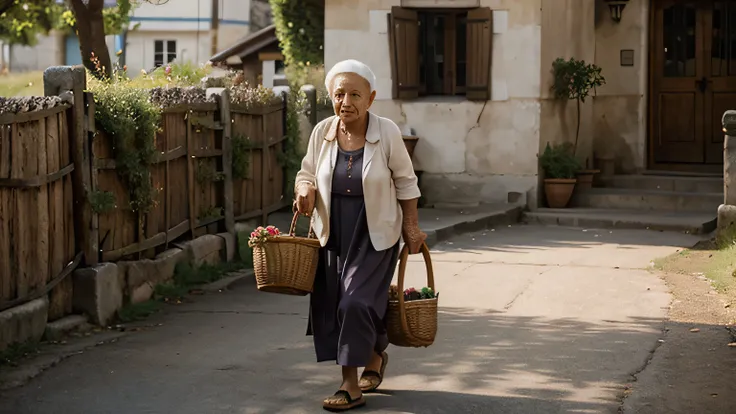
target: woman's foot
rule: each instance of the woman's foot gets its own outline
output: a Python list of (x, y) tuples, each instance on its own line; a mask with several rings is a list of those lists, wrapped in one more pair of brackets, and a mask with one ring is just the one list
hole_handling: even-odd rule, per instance
[(382, 352), (380, 355), (374, 353), (369, 363), (364, 370), (359, 381), (359, 385), (362, 392), (367, 393), (374, 392), (380, 385), (382, 383), (388, 361), (388, 356), (386, 352)]
[(323, 402), (323, 408), (328, 411), (339, 412), (345, 411), (365, 405), (365, 400), (360, 389), (357, 384), (349, 384), (346, 381), (334, 395), (326, 398)]

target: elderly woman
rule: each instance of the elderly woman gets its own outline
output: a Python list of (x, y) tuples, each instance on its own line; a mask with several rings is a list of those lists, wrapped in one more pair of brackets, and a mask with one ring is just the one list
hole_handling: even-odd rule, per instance
[[(397, 125), (392, 121), (368, 112), (376, 96), (375, 76), (369, 67), (355, 60), (338, 62), (328, 73), (325, 81), (336, 115), (315, 125), (295, 185), (295, 205), (301, 215), (312, 215), (312, 226), (322, 246), (317, 275), (310, 301), (310, 320), (307, 334), (313, 335), (317, 361), (336, 361), (342, 368), (342, 384), (337, 392), (324, 400), (324, 408), (331, 411), (344, 411), (366, 404), (362, 394), (375, 391), (382, 381), (388, 359), (386, 352), (388, 341), (383, 320), (387, 309), (389, 287), (398, 261), (399, 241), (402, 234), (411, 254), (417, 254), (427, 235), (419, 229), (417, 203), (420, 193), (411, 160)], [(357, 371), (359, 367), (365, 367), (359, 380)]]

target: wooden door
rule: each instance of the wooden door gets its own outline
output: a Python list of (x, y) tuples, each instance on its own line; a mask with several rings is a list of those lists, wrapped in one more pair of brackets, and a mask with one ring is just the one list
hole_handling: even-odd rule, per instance
[(655, 0), (654, 19), (654, 51), (652, 65), (653, 94), (651, 100), (652, 109), (653, 149), (655, 163), (704, 163), (704, 135), (705, 95), (700, 89), (701, 81), (706, 73), (704, 54), (705, 10), (701, 1), (691, 0)]
[(723, 164), (723, 146), (724, 136), (721, 119), (725, 110), (736, 109), (736, 0), (714, 0), (710, 2), (704, 13), (706, 38), (704, 39), (706, 60), (705, 65), (706, 72), (705, 95), (705, 133), (704, 140), (705, 148), (704, 155), (706, 164)]
[(678, 166), (682, 169), (702, 170), (697, 167), (716, 168), (723, 163), (723, 137), (721, 118), (726, 109), (736, 109), (736, 0), (655, 0), (653, 10), (653, 52), (650, 70), (652, 84), (650, 133), (653, 165), (658, 166)]

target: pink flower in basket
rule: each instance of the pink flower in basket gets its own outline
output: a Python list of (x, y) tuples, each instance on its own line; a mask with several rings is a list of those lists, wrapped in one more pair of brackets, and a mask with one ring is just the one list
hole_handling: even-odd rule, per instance
[(268, 227), (259, 226), (250, 234), (250, 238), (248, 242), (249, 247), (260, 246), (267, 242), (269, 238), (277, 237), (281, 235), (280, 230), (276, 227), (272, 225), (266, 226)]

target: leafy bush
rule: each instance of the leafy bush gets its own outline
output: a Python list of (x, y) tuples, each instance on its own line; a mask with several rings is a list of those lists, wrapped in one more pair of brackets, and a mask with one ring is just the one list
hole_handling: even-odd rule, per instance
[(568, 179), (575, 178), (577, 172), (581, 169), (581, 165), (574, 155), (572, 144), (566, 143), (551, 145), (547, 143), (545, 150), (539, 157), (541, 168), (543, 169), (545, 178), (550, 179)]

